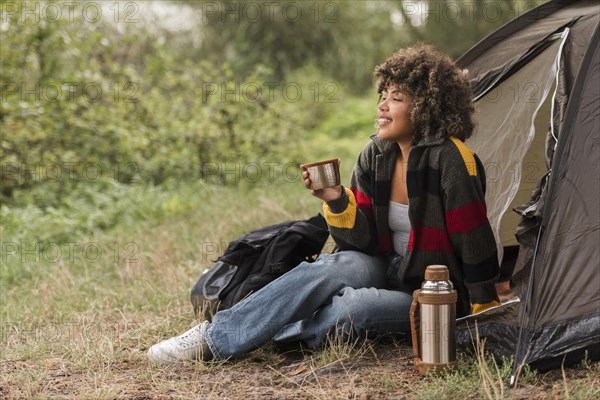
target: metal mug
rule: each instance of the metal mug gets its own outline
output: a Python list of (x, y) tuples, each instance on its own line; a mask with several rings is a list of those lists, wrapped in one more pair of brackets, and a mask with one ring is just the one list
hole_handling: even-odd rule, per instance
[(309, 172), (311, 182), (310, 189), (315, 190), (336, 186), (340, 184), (339, 162), (337, 158), (335, 159), (325, 160), (301, 165), (300, 168)]

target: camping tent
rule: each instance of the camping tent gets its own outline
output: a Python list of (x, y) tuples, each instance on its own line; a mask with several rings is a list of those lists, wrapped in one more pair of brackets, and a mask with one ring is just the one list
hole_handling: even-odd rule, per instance
[(478, 153), (484, 164), (487, 176), (486, 202), (489, 219), (496, 236), (503, 278), (512, 279), (512, 286), (521, 301), (458, 323), (457, 337), (460, 345), (469, 346), (475, 331), (473, 321), (477, 319), (479, 336), (485, 338), (485, 347), (498, 357), (515, 355), (515, 366), (524, 360), (534, 367), (545, 369), (578, 362), (586, 355), (594, 360), (600, 357), (600, 122), (599, 2), (594, 1), (550, 1), (520, 16), (483, 39), (456, 62), (468, 70), (472, 80), (476, 110), (477, 133), (465, 142)]

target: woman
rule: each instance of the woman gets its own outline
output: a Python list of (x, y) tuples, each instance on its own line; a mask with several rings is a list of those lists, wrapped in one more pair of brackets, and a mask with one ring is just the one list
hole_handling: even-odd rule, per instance
[[(408, 317), (412, 291), (420, 286), (426, 266), (436, 264), (448, 265), (451, 278), (459, 294), (457, 316), (474, 313), (499, 304), (495, 286), (499, 270), (495, 240), (486, 214), (484, 168), (478, 156), (463, 143), (473, 133), (471, 93), (467, 77), (448, 58), (425, 44), (397, 51), (374, 70), (380, 96), (376, 122), (378, 130), (361, 152), (353, 171), (349, 188), (342, 186), (311, 191), (313, 195), (324, 201), (323, 210), (332, 236), (342, 252), (321, 255), (314, 263), (303, 263), (228, 310), (217, 312), (211, 324), (206, 321), (181, 335), (161, 342), (149, 349), (148, 356), (155, 363), (173, 363), (189, 359), (225, 359), (238, 356), (261, 346), (271, 340), (284, 341), (298, 340), (310, 347), (321, 346), (332, 333), (348, 340), (378, 333), (409, 333)], [(302, 174), (306, 188), (310, 187), (310, 176), (306, 170)]]

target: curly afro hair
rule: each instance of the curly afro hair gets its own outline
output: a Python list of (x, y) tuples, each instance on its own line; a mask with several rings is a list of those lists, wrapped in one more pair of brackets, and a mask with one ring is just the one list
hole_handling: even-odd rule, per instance
[(377, 91), (381, 99), (384, 92), (392, 85), (397, 85), (399, 89), (411, 97), (410, 116), (414, 131), (413, 145), (422, 140), (426, 142), (443, 137), (455, 136), (463, 141), (472, 135), (474, 126), (472, 116), (474, 111), (471, 88), (466, 74), (453, 63), (449, 57), (439, 52), (432, 45), (418, 44), (393, 53), (383, 64), (376, 66), (374, 73), (377, 84)]

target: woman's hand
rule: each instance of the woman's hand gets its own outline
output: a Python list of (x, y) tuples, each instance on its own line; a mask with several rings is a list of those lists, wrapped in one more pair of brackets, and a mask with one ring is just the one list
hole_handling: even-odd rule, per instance
[[(310, 190), (312, 195), (326, 202), (328, 201), (337, 200), (342, 194), (342, 185), (338, 185), (333, 187), (316, 190), (310, 189), (311, 182), (309, 173), (306, 169), (302, 168), (302, 176), (305, 187)], [(338, 158), (338, 166), (342, 163)]]

